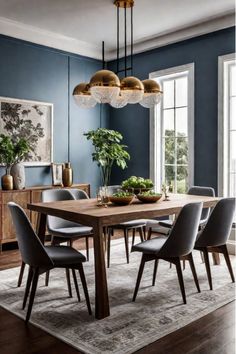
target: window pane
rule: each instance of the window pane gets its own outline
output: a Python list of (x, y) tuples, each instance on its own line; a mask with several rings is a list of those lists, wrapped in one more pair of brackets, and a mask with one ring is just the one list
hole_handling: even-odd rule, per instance
[(230, 177), (230, 181), (229, 182), (230, 186), (229, 191), (229, 196), (231, 197), (235, 197), (236, 195), (236, 175), (235, 173), (231, 173), (229, 177)]
[(177, 108), (176, 111), (176, 136), (187, 136), (188, 134), (188, 125), (187, 114), (188, 116), (187, 108)]
[(188, 181), (188, 170), (187, 166), (177, 166), (177, 193), (185, 193), (187, 192), (188, 184), (187, 179)]
[(174, 189), (175, 182), (174, 184), (175, 178), (175, 167), (173, 166), (165, 166), (165, 183), (169, 186), (171, 186), (171, 189), (174, 190), (173, 187)]
[(174, 107), (174, 80), (169, 80), (171, 81), (164, 81), (163, 84), (163, 104), (164, 108), (170, 108)]
[(175, 162), (175, 139), (173, 138), (165, 138), (164, 140), (165, 152), (164, 150), (165, 160), (165, 164), (174, 164)]
[(230, 124), (230, 128), (231, 130), (236, 129), (236, 97), (231, 97), (230, 102), (231, 109), (230, 114), (231, 121)]
[(188, 91), (187, 84), (188, 86), (187, 77), (183, 77), (183, 78), (176, 79), (175, 93), (176, 101), (176, 107), (185, 106), (187, 106), (187, 97)]
[(174, 109), (167, 109), (169, 110), (164, 110), (163, 115), (163, 122), (164, 132), (164, 136), (174, 136)]
[(178, 138), (176, 139), (177, 155), (177, 164), (180, 165), (184, 165), (188, 164), (188, 139), (186, 138)]
[(230, 172), (236, 172), (236, 131), (231, 131), (230, 134)]
[(234, 66), (231, 66), (230, 74), (231, 86), (230, 95), (236, 95), (236, 65), (232, 65)]

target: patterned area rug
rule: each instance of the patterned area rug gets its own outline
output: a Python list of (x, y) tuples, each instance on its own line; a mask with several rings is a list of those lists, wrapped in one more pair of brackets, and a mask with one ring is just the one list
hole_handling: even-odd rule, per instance
[[(124, 245), (123, 240), (113, 240), (111, 250), (111, 266), (108, 272), (108, 281), (111, 310), (111, 316), (99, 321), (88, 315), (81, 286), (80, 285), (82, 300), (79, 304), (76, 299), (75, 289), (73, 298), (68, 298), (65, 275), (63, 270), (55, 270), (51, 271), (49, 287), (44, 287), (44, 277), (41, 277), (30, 322), (81, 351), (88, 354), (124, 354), (133, 353), (139, 349), (221, 307), (234, 299), (234, 285), (231, 281), (223, 258), (220, 266), (212, 266), (213, 283), (214, 291), (208, 290), (208, 284), (204, 265), (201, 261), (199, 253), (193, 253), (202, 292), (197, 294), (188, 263), (184, 272), (184, 278), (187, 297), (187, 305), (183, 304), (176, 274), (175, 267), (169, 268), (168, 262), (160, 261), (158, 269), (156, 287), (151, 287), (153, 262), (147, 263), (145, 269), (139, 292), (135, 303), (131, 302), (141, 255), (137, 253), (131, 253), (130, 264), (126, 264)], [(19, 268), (0, 271), (0, 305), (23, 319), (26, 312), (21, 310), (24, 286), (17, 289), (16, 285), (19, 272)], [(92, 306), (94, 311), (94, 275), (93, 260), (85, 264), (85, 270)], [(231, 257), (234, 264), (236, 257)]]

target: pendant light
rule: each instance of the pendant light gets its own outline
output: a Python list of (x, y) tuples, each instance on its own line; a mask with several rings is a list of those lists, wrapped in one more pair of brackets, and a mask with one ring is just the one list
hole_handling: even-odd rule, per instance
[(96, 104), (97, 103), (95, 99), (91, 96), (90, 88), (88, 83), (81, 83), (75, 87), (73, 92), (73, 96), (76, 103), (79, 107), (84, 108), (93, 108)]
[(139, 104), (146, 108), (151, 108), (153, 107), (160, 102), (162, 96), (162, 92), (159, 85), (155, 80), (148, 79), (142, 81), (144, 88), (144, 94), (142, 100), (138, 103), (141, 103)]
[(123, 96), (123, 92), (122, 94), (120, 90), (119, 96), (118, 94), (117, 98), (113, 99), (110, 103), (110, 105), (114, 108), (122, 108), (126, 106), (128, 102), (127, 102), (126, 98)]
[(133, 104), (138, 103), (142, 100), (144, 92), (144, 87), (142, 82), (137, 78), (133, 76), (129, 76), (131, 77), (126, 77), (121, 80), (121, 95), (126, 99), (128, 103)]
[(109, 70), (101, 70), (97, 72), (96, 72), (94, 76), (91, 78), (90, 83), (90, 89), (92, 97), (98, 102), (101, 103), (110, 103), (110, 102), (118, 97), (120, 90), (120, 81), (117, 75), (111, 71)]

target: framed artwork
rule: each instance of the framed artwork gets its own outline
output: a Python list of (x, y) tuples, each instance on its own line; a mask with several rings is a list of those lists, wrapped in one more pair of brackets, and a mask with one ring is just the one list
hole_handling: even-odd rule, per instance
[(29, 144), (30, 150), (24, 161), (24, 165), (29, 166), (46, 166), (51, 164), (53, 160), (53, 104), (35, 101), (23, 100), (4, 97), (0, 97), (0, 134), (5, 134), (17, 139), (20, 138), (25, 138)]
[(51, 164), (52, 174), (52, 185), (57, 186), (61, 186), (63, 185), (62, 178), (62, 173), (64, 166), (64, 164), (62, 163), (53, 163)]

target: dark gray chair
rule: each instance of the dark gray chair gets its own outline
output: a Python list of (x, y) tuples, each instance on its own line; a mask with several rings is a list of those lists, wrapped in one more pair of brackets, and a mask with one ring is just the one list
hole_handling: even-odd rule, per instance
[(229, 237), (233, 221), (235, 209), (235, 198), (226, 198), (219, 201), (213, 210), (210, 216), (206, 225), (203, 230), (199, 232), (196, 243), (194, 248), (199, 251), (203, 252), (209, 285), (211, 290), (213, 289), (209, 258), (208, 252), (214, 252), (223, 254), (231, 277), (233, 283), (235, 280), (229, 256), (226, 244)]
[(23, 309), (25, 308), (29, 294), (30, 292), (29, 303), (26, 318), (26, 322), (29, 321), (33, 305), (38, 282), (39, 275), (40, 275), (54, 268), (65, 268), (67, 276), (68, 288), (71, 288), (70, 280), (68, 278), (69, 269), (71, 269), (73, 275), (74, 283), (78, 298), (80, 302), (80, 295), (75, 270), (78, 269), (83, 287), (89, 314), (91, 314), (90, 302), (82, 263), (86, 261), (85, 256), (71, 247), (67, 246), (44, 246), (34, 231), (28, 218), (23, 209), (15, 203), (11, 202), (8, 204), (12, 217), (14, 226), (16, 231), (16, 235), (22, 259), (25, 264), (29, 265), (29, 270), (23, 302)]
[(133, 301), (135, 301), (138, 291), (144, 267), (146, 262), (154, 260), (155, 261), (154, 265), (153, 280), (152, 285), (155, 286), (155, 281), (159, 259), (162, 259), (171, 263), (175, 264), (183, 300), (186, 305), (186, 298), (183, 277), (180, 260), (184, 259), (189, 261), (194, 279), (198, 292), (200, 292), (200, 289), (196, 272), (192, 255), (192, 250), (193, 250), (197, 234), (202, 208), (202, 203), (192, 203), (184, 206), (179, 214), (175, 223), (171, 230), (168, 238), (163, 236), (151, 239), (133, 246), (131, 251), (137, 251), (143, 253), (137, 279), (133, 297)]

